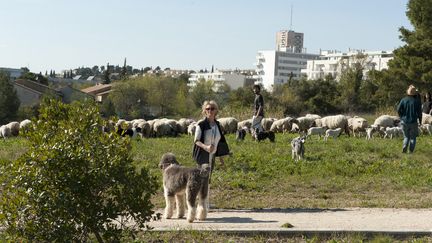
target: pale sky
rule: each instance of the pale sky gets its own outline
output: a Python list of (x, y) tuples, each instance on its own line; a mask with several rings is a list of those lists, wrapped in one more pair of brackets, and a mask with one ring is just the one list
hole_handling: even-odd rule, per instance
[(404, 44), (399, 39), (399, 27), (403, 26), (412, 29), (405, 13), (408, 0), (233, 0), (58, 0), (0, 0), (0, 67), (20, 68), (26, 66), (33, 72), (54, 70), (58, 72), (84, 66), (104, 65), (108, 62), (115, 65), (122, 65), (125, 56), (129, 65), (139, 68), (149, 66), (176, 69), (211, 69), (212, 65), (220, 69), (253, 69), (257, 50), (275, 50), (275, 38), (277, 30), (290, 29), (291, 4), (293, 7), (292, 30), (304, 33), (304, 46), (308, 52), (318, 54), (320, 49), (346, 51), (350, 48), (374, 51), (394, 49)]

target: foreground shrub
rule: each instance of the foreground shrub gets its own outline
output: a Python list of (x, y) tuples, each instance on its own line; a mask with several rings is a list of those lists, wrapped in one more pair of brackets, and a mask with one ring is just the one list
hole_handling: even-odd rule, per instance
[(125, 233), (133, 235), (136, 231), (145, 227), (145, 222), (151, 219), (153, 214), (150, 198), (157, 188), (156, 181), (144, 167), (138, 174), (132, 164), (133, 160), (130, 155), (130, 141), (113, 133), (109, 134), (101, 132), (103, 122), (95, 105), (91, 102), (68, 105), (53, 100), (49, 100), (41, 106), (39, 119), (27, 133), (30, 146), (27, 152), (13, 163), (2, 161), (0, 170), (4, 172), (0, 177), (1, 182), (0, 193), (0, 222), (7, 235), (26, 239), (32, 241), (57, 241), (61, 242), (78, 241), (85, 241), (94, 236), (99, 242), (120, 240), (120, 236)]

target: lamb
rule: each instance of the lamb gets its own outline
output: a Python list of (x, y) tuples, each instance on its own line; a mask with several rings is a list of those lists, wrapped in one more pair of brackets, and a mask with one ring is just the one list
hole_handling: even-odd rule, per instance
[(333, 137), (333, 139), (336, 139), (338, 137), (342, 130), (341, 128), (337, 128), (335, 129), (328, 129), (326, 130), (324, 140), (327, 141), (328, 139), (328, 137)]
[(325, 128), (321, 127), (312, 127), (308, 129), (307, 137), (309, 137), (313, 135), (318, 135), (320, 139), (321, 137), (321, 136), (325, 134)]
[(374, 125), (378, 126), (379, 127), (394, 127), (398, 125), (400, 121), (399, 117), (395, 116), (385, 115), (383, 115), (379, 117), (374, 121)]
[(360, 138), (360, 132), (365, 132), (367, 127), (368, 127), (368, 123), (366, 119), (359, 117), (355, 116), (355, 117), (348, 119), (348, 125), (352, 132), (354, 137), (356, 136), (356, 132), (358, 132)]
[(218, 121), (219, 121), (222, 132), (223, 133), (225, 134), (230, 133), (236, 133), (238, 125), (238, 120), (235, 118), (231, 117), (227, 117), (225, 118), (219, 118)]
[(385, 135), (384, 138), (389, 137), (391, 140), (393, 137), (394, 136), (399, 136), (403, 134), (402, 128), (400, 127), (387, 127), (385, 131)]
[(20, 127), (20, 123), (18, 122), (11, 122), (6, 125), (8, 127), (9, 127), (11, 135), (14, 136), (18, 136), (19, 134)]
[(331, 129), (341, 128), (342, 131), (342, 128), (349, 137), (349, 135), (348, 120), (346, 116), (342, 115), (335, 115), (333, 116), (327, 116), (320, 119), (317, 119), (315, 120), (316, 126), (321, 127), (325, 127)]
[(377, 132), (378, 130), (379, 132), (379, 127), (375, 125), (370, 125), (372, 126), (368, 127), (365, 129), (366, 133), (366, 140), (368, 140), (372, 139), (373, 135), (373, 133)]
[(432, 135), (432, 125), (430, 124), (423, 124), (419, 126), (419, 127), (422, 132), (422, 133)]
[(292, 155), (292, 159), (296, 161), (301, 160), (304, 158), (305, 147), (304, 145), (306, 137), (302, 136), (300, 137), (295, 138), (291, 141)]

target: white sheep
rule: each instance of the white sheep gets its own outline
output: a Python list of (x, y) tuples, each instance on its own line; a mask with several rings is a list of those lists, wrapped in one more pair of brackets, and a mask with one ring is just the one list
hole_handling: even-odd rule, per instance
[(9, 127), (5, 125), (2, 125), (0, 128), (0, 137), (5, 138), (5, 139), (12, 136), (11, 132)]
[(195, 121), (193, 119), (185, 118), (181, 118), (181, 119), (177, 121), (177, 128), (178, 132), (182, 134), (186, 134), (188, 129), (188, 126)]
[(309, 128), (307, 133), (307, 137), (309, 137), (313, 135), (318, 135), (320, 139), (322, 135), (323, 137), (325, 133), (325, 128), (321, 127), (313, 127)]
[(356, 117), (350, 118), (348, 120), (348, 125), (353, 134), (354, 138), (356, 136), (356, 132), (358, 132), (359, 138), (361, 132), (365, 132), (367, 127), (368, 127), (368, 123), (367, 120), (361, 117), (360, 117), (354, 116)]
[(235, 133), (237, 130), (238, 125), (238, 121), (236, 118), (232, 117), (224, 117), (226, 118), (222, 118), (216, 119), (219, 121), (222, 132), (222, 133), (226, 134), (227, 133)]
[(325, 127), (330, 129), (334, 129), (339, 128), (343, 129), (348, 136), (349, 136), (348, 120), (346, 116), (342, 115), (336, 115), (332, 116), (327, 116), (320, 119), (316, 119), (315, 122), (317, 127)]
[(365, 129), (366, 133), (366, 140), (369, 140), (373, 138), (373, 134), (376, 132), (378, 132), (380, 128), (379, 127), (375, 125), (372, 125), (370, 126)]
[(305, 117), (311, 118), (315, 120), (317, 119), (321, 119), (322, 117), (316, 114), (306, 114)]
[(135, 126), (136, 130), (141, 134), (141, 136), (148, 138), (149, 136), (150, 138), (151, 130), (149, 123), (145, 121), (138, 121)]
[(382, 115), (375, 119), (375, 120), (373, 124), (379, 127), (393, 127), (398, 125), (400, 121), (399, 117), (395, 116), (386, 115)]
[(154, 134), (156, 137), (169, 136), (176, 136), (177, 134), (177, 130), (176, 125), (172, 125), (171, 123), (173, 123), (167, 119), (160, 119), (153, 124), (153, 130)]
[(333, 139), (336, 139), (339, 135), (341, 133), (342, 129), (339, 127), (340, 128), (332, 129), (328, 129), (326, 130), (324, 140), (327, 141), (328, 139), (328, 137), (333, 137)]
[(291, 117), (287, 117), (275, 121), (273, 122), (270, 128), (270, 131), (277, 132), (282, 132), (284, 133), (289, 131), (292, 129), (292, 125), (294, 121), (297, 121), (293, 118)]
[(277, 120), (276, 118), (263, 118), (261, 122), (262, 127), (264, 131), (269, 131), (273, 122)]
[(246, 127), (248, 132), (249, 130), (250, 132), (250, 130), (252, 126), (252, 119), (249, 119), (245, 120), (238, 122), (237, 129), (242, 129)]
[(31, 120), (27, 119), (26, 119), (20, 122), (20, 130), (23, 129), (28, 126), (32, 123)]
[(403, 135), (403, 132), (401, 127), (386, 127), (384, 139), (385, 138), (389, 137), (391, 140), (394, 136), (398, 136)]
[(432, 124), (432, 115), (431, 115), (424, 113), (422, 115), (422, 124)]
[(196, 128), (197, 122), (191, 122), (193, 123), (189, 124), (187, 131), (188, 135), (193, 136), (195, 135)]
[(297, 121), (296, 123), (298, 126), (299, 132), (307, 132), (309, 128), (315, 125), (315, 120), (317, 120), (313, 117), (300, 117), (295, 120)]
[(11, 122), (6, 125), (8, 127), (9, 127), (11, 135), (14, 136), (18, 136), (19, 134), (20, 127), (20, 123), (15, 121), (13, 122)]

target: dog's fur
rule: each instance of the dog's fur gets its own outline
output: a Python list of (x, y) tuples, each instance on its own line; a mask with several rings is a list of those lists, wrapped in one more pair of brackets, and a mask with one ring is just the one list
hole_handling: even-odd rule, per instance
[(292, 154), (292, 159), (296, 161), (304, 159), (305, 148), (304, 144), (305, 142), (306, 136), (300, 136), (302, 137), (298, 137), (294, 138), (291, 142)]
[(270, 141), (271, 142), (275, 142), (275, 133), (272, 131), (266, 131), (258, 132), (258, 128), (255, 132), (256, 136), (256, 140), (259, 142), (268, 138)]
[[(201, 165), (201, 168), (189, 168), (182, 166), (178, 163), (174, 154), (170, 153), (165, 153), (162, 157), (159, 166), (163, 171), (163, 177), (164, 195), (166, 203), (164, 218), (168, 219), (173, 217), (174, 203), (176, 203), (177, 214), (176, 217), (180, 218), (184, 217), (185, 211), (185, 201), (186, 199), (188, 211), (187, 219), (191, 224), (195, 219), (197, 213), (197, 220), (205, 220), (207, 216), (208, 193), (210, 168), (208, 164)], [(198, 209), (196, 204), (197, 198), (198, 196)]]

